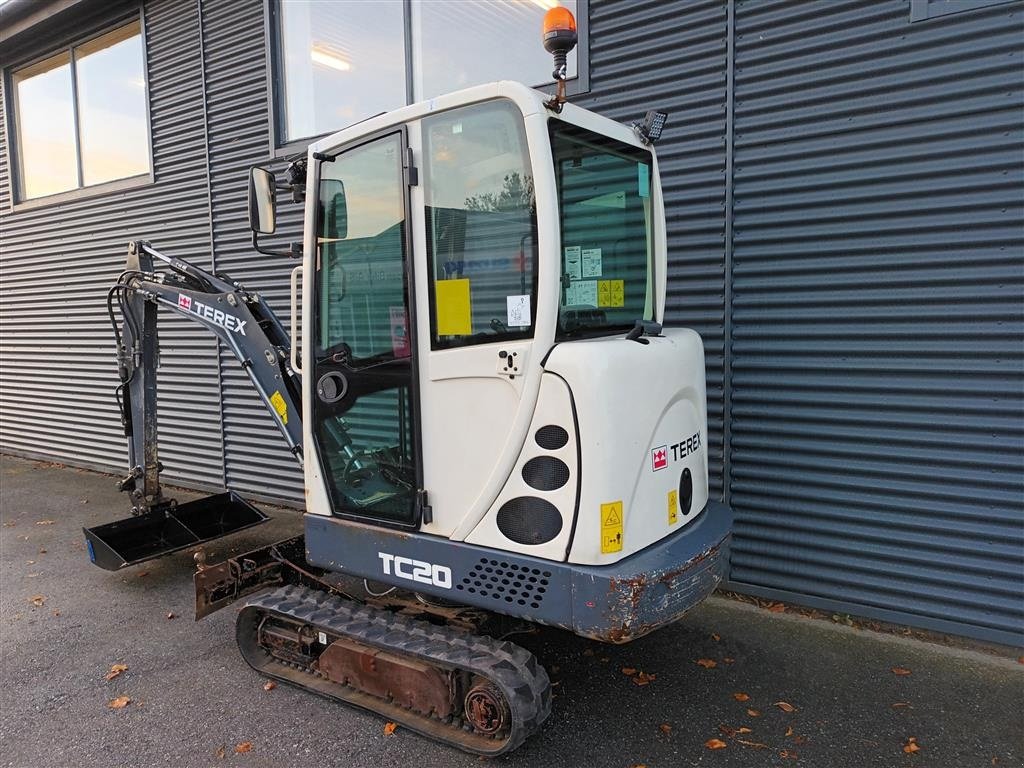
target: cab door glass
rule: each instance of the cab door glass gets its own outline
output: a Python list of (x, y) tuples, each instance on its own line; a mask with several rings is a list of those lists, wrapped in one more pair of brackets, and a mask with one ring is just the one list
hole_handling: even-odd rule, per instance
[(532, 337), (536, 311), (536, 269), (537, 245), (534, 185), (521, 112), (510, 102), (502, 100), (457, 109), (423, 119), (426, 219), (431, 316), (432, 348), (438, 349)]

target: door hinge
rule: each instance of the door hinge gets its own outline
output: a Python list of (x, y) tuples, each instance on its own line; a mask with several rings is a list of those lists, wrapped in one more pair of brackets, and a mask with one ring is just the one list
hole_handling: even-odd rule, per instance
[(432, 523), (432, 508), (428, 502), (427, 490), (423, 489), (418, 489), (416, 495), (416, 504), (419, 511), (422, 524), (428, 524)]

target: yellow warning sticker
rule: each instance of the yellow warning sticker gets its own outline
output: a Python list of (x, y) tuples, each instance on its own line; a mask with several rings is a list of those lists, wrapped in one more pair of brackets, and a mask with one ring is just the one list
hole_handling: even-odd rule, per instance
[(675, 525), (678, 521), (678, 491), (674, 489), (668, 492), (668, 519), (669, 525)]
[(287, 404), (284, 399), (279, 390), (274, 392), (270, 398), (270, 402), (274, 409), (281, 419), (283, 424), (287, 425), (288, 421)]
[(598, 283), (598, 307), (620, 307), (624, 306), (624, 280), (600, 280)]
[(435, 282), (436, 314), (436, 331), (438, 336), (463, 336), (472, 334), (471, 292), (469, 279), (448, 279)]
[(623, 547), (623, 526), (624, 518), (622, 501), (601, 504), (601, 550), (603, 554), (621, 551)]

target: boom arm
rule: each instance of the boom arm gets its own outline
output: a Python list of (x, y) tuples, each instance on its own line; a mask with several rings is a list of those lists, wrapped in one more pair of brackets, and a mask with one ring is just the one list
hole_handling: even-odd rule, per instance
[[(128, 439), (130, 475), (119, 486), (131, 494), (134, 515), (162, 509), (173, 503), (163, 498), (159, 481), (161, 467), (157, 453), (157, 398), (156, 375), (159, 363), (157, 308), (160, 304), (207, 327), (230, 349), (245, 370), (297, 460), (302, 461), (301, 389), (299, 379), (289, 364), (290, 340), (280, 321), (260, 296), (227, 276), (210, 273), (183, 260), (162, 255), (145, 241), (132, 241), (128, 247), (127, 268), (108, 295), (108, 307), (117, 340), (118, 369), (120, 378), (119, 399), (125, 435)], [(123, 333), (119, 333), (112, 304), (116, 297), (123, 313)], [(154, 259), (164, 263), (170, 270), (156, 273)]]

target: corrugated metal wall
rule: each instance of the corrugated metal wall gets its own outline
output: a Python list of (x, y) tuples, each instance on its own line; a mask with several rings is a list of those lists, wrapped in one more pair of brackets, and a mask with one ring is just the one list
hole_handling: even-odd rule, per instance
[[(126, 470), (126, 450), (113, 393), (117, 380), (112, 338), (105, 306), (106, 291), (124, 267), (126, 243), (132, 238), (150, 238), (156, 247), (209, 267), (210, 236), (202, 82), (194, 73), (199, 56), (198, 16), (194, 5), (162, 0), (147, 3), (144, 11), (155, 183), (145, 187), (12, 212), (6, 134), (0, 152), (0, 249), (2, 253), (2, 287), (0, 293), (0, 444), (3, 450), (117, 472)], [(223, 472), (215, 339), (194, 324), (161, 310), (160, 447), (169, 480), (221, 487)], [(115, 5), (88, 19), (77, 18), (47, 38), (49, 49), (75, 40), (83, 29), (101, 27), (125, 15)], [(29, 50), (25, 56), (38, 56), (42, 51)]]
[[(995, 640), (1023, 642), (1021, 607), (1024, 602), (1024, 477), (1022, 183), (1020, 1), (911, 23), (909, 0), (790, 2), (770, 0), (590, 0), (590, 91), (577, 102), (627, 123), (656, 106), (672, 115), (659, 149), (669, 228), (669, 322), (697, 328), (706, 344), (712, 488), (733, 503), (737, 517), (732, 583), (751, 593)], [(96, 299), (121, 262), (122, 240), (145, 234), (169, 251), (208, 262), (212, 241), (215, 266), (261, 291), (288, 325), (287, 260), (253, 254), (246, 225), (245, 194), (247, 166), (272, 160), (264, 7), (246, 0), (146, 3), (156, 184), (141, 190), (11, 215), (6, 163), (0, 162), (3, 262), (0, 434), (5, 449), (107, 467), (120, 466), (124, 454), (108, 389), (114, 380), (108, 335)], [(226, 484), (251, 495), (299, 501), (302, 484), (295, 465), (237, 363), (199, 329), (169, 324), (163, 376), (171, 414), (188, 418), (188, 427), (163, 426), (165, 461), (178, 477)], [(298, 239), (301, 211), (282, 204), (282, 239)], [(54, 358), (68, 361), (69, 379), (49, 368)], [(60, 335), (73, 318), (78, 329), (73, 345)], [(71, 250), (84, 231), (88, 249)]]
[(734, 251), (732, 268), (731, 499), (737, 515), (731, 579), (750, 591), (1007, 642), (1024, 642), (1024, 323), (1024, 251), (1021, 2), (970, 11), (912, 24), (906, 1), (801, 3), (736, 0), (735, 13)]

